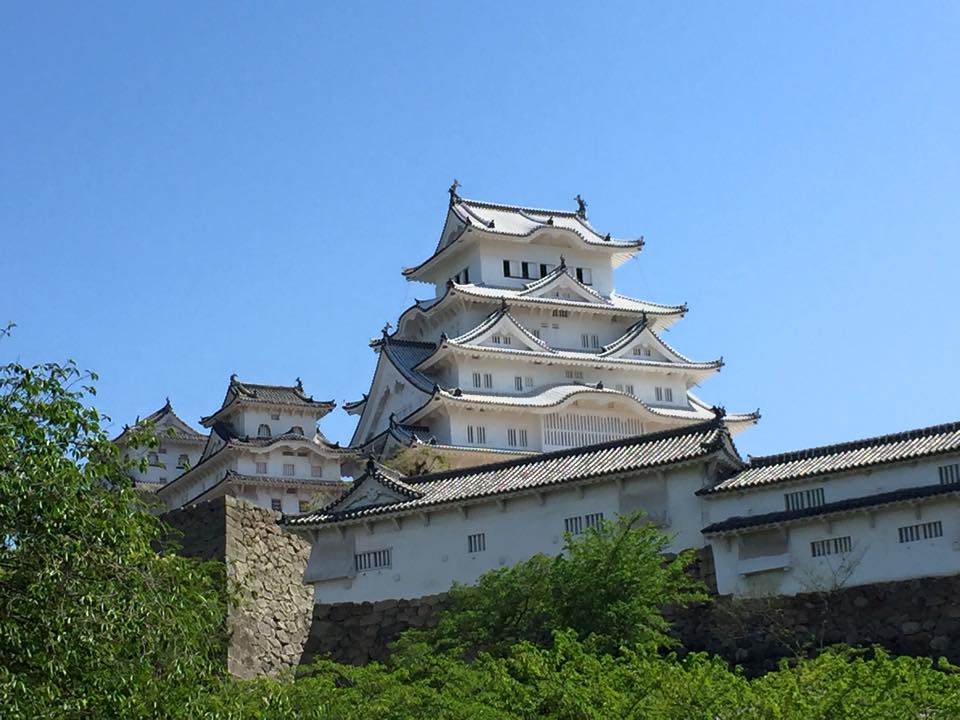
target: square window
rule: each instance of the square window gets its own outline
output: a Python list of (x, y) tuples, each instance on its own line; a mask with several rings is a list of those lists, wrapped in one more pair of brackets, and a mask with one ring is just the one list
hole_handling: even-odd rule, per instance
[(298, 509), (300, 513), (304, 513), (309, 512), (310, 506), (309, 501), (300, 499), (298, 502)]
[(295, 476), (295, 465), (291, 463), (285, 463), (283, 466), (283, 476)]
[(271, 509), (274, 511), (282, 511), (282, 502), (280, 498), (271, 498)]
[(323, 477), (324, 471), (323, 466), (311, 465), (311, 477), (318, 478)]
[(468, 552), (472, 554), (485, 551), (485, 533), (478, 533), (474, 534), (468, 535)]
[(264, 475), (267, 474), (267, 463), (258, 461), (256, 464), (256, 473)]

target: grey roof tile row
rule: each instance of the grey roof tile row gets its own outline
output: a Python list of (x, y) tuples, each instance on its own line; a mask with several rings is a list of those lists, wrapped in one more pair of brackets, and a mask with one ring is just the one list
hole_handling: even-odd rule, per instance
[(749, 464), (746, 469), (711, 489), (703, 492), (707, 494), (750, 489), (786, 481), (819, 476), (953, 452), (960, 452), (960, 421), (844, 443), (812, 448), (775, 455), (749, 458)]

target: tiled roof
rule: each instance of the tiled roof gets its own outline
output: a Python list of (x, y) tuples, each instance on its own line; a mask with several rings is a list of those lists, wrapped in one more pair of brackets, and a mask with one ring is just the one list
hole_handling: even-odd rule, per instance
[(960, 452), (960, 421), (849, 442), (813, 448), (776, 455), (749, 458), (749, 464), (746, 469), (706, 492), (713, 493), (756, 488), (785, 481), (836, 473), (934, 455)]
[(539, 209), (469, 200), (456, 196), (451, 198), (447, 225), (454, 216), (460, 231), (451, 238), (444, 232), (431, 256), (416, 266), (404, 269), (403, 274), (408, 277), (414, 277), (450, 248), (458, 245), (457, 241), (471, 231), (476, 230), (491, 234), (516, 238), (526, 238), (538, 233), (549, 231), (561, 231), (575, 236), (591, 247), (612, 250), (615, 265), (627, 260), (644, 245), (643, 239), (631, 240), (614, 239), (597, 231), (587, 220), (585, 215), (577, 212)]
[[(160, 431), (161, 438), (168, 438), (179, 441), (193, 443), (200, 443), (206, 441), (206, 436), (195, 430), (174, 412), (169, 398), (167, 398), (165, 405), (156, 411), (136, 421), (134, 428), (147, 423), (153, 423)], [(122, 432), (112, 442), (121, 442), (132, 428), (126, 425)], [(172, 428), (173, 434), (169, 434)]]
[(290, 386), (253, 383), (245, 383), (238, 380), (236, 375), (232, 375), (224, 400), (220, 408), (212, 414), (201, 419), (201, 423), (208, 426), (216, 419), (222, 415), (225, 409), (238, 402), (244, 403), (303, 408), (311, 408), (326, 414), (337, 406), (334, 400), (314, 400), (312, 396), (307, 396), (298, 377), (296, 384)]
[(283, 519), (284, 523), (293, 526), (312, 526), (390, 513), (397, 513), (544, 488), (631, 471), (656, 468), (706, 457), (718, 452), (724, 453), (728, 463), (737, 467), (741, 462), (721, 420), (715, 420), (680, 429), (633, 437), (627, 439), (553, 452), (520, 459), (404, 479), (404, 484), (420, 496), (389, 504), (355, 508), (340, 512), (335, 511), (336, 504), (318, 512)]
[(946, 485), (940, 484), (906, 488), (898, 490), (842, 500), (799, 510), (781, 511), (751, 516), (737, 516), (710, 525), (702, 530), (705, 535), (786, 523), (810, 518), (871, 508), (889, 504), (908, 502), (960, 493), (960, 484), (955, 483)]
[(266, 485), (286, 487), (301, 487), (320, 488), (345, 492), (350, 488), (352, 484), (339, 480), (324, 480), (320, 479), (253, 475), (242, 474), (229, 469), (220, 480), (191, 499), (184, 504), (193, 504), (203, 501), (225, 485), (235, 484), (250, 485)]
[(433, 343), (403, 340), (387, 337), (374, 343), (388, 356), (391, 361), (404, 376), (419, 389), (425, 392), (432, 392), (435, 384), (433, 380), (413, 368), (434, 352), (437, 346)]
[(642, 240), (624, 240), (614, 239), (604, 235), (592, 227), (585, 217), (579, 215), (574, 211), (552, 210), (486, 202), (467, 199), (460, 199), (452, 205), (454, 210), (464, 221), (498, 234), (524, 236), (545, 228), (556, 228), (572, 231), (591, 244), (601, 244), (617, 247), (633, 248), (642, 246)]

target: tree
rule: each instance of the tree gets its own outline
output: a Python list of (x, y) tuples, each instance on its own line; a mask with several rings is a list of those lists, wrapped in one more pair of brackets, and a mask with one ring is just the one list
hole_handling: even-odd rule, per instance
[(432, 448), (423, 446), (405, 448), (386, 461), (384, 465), (406, 476), (416, 476), (434, 472), (438, 472), (449, 469), (450, 465), (446, 457)]
[(548, 646), (556, 630), (569, 629), (597, 652), (616, 653), (622, 647), (673, 645), (662, 609), (705, 599), (704, 587), (686, 571), (694, 556), (688, 552), (670, 559), (664, 555), (670, 539), (644, 520), (640, 514), (595, 526), (579, 537), (566, 535), (565, 553), (554, 558), (540, 554), (514, 566), (484, 573), (474, 586), (456, 585), (450, 590), (450, 607), (440, 614), (436, 628), (408, 633), (399, 643), (400, 652), (410, 652), (416, 643), (425, 643), (437, 652), (456, 651), (472, 657), (481, 651), (503, 656), (512, 645), (525, 641)]
[[(127, 717), (152, 714), (159, 706), (216, 674), (222, 665), (224, 604), (222, 567), (155, 552), (151, 544), (161, 536), (162, 524), (145, 509), (128, 476), (131, 466), (107, 438), (97, 410), (84, 404), (94, 393), (95, 374), (81, 373), (73, 362), (25, 367), (15, 363), (0, 366), (0, 673), (4, 717)], [(157, 445), (148, 427), (135, 432), (134, 442)]]

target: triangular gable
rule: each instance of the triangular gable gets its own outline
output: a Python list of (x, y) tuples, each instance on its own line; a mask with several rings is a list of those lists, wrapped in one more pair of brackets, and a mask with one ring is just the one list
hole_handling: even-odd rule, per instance
[(688, 363), (693, 362), (678, 353), (660, 339), (648, 326), (639, 323), (632, 327), (620, 338), (606, 346), (599, 356), (606, 359), (616, 358), (659, 362)]
[(456, 338), (450, 340), (451, 344), (487, 347), (501, 349), (523, 350), (538, 352), (553, 352), (548, 346), (524, 327), (505, 309), (501, 309), (476, 328)]
[(399, 503), (422, 497), (422, 493), (418, 492), (402, 481), (390, 477), (378, 469), (371, 469), (372, 463), (368, 463), (367, 468), (361, 478), (355, 481), (354, 486), (350, 491), (325, 509), (324, 512), (331, 514)]
[(565, 300), (610, 305), (609, 301), (590, 288), (581, 283), (567, 272), (566, 268), (562, 266), (549, 275), (534, 283), (529, 284), (527, 290), (520, 294), (522, 297)]

